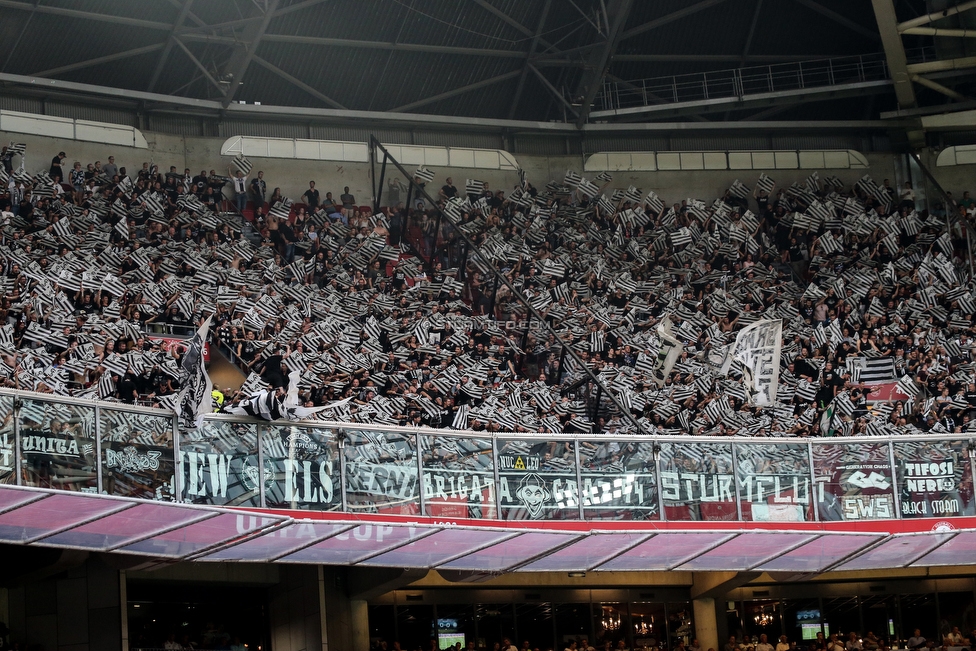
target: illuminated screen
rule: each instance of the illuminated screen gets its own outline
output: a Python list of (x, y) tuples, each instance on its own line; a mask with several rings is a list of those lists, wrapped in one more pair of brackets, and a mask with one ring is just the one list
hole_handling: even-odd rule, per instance
[[(817, 623), (804, 623), (800, 625), (801, 627), (801, 636), (803, 640), (812, 640), (816, 639), (817, 635), (821, 630), (821, 624)], [(829, 637), (829, 625), (825, 623), (822, 625), (825, 637)]]
[(465, 644), (465, 633), (438, 633), (438, 648), (442, 650), (446, 649), (460, 643), (460, 648), (464, 650)]

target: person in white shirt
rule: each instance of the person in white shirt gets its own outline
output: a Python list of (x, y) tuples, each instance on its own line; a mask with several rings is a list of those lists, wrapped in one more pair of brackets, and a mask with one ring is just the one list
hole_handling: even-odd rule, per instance
[(791, 646), (786, 635), (781, 635), (777, 644), (774, 651), (790, 651)]
[(768, 638), (766, 634), (762, 634), (758, 643), (755, 647), (755, 651), (774, 651), (774, 647), (768, 642)]
[(246, 207), (247, 201), (247, 177), (239, 169), (234, 176), (233, 181), (235, 196), (235, 202), (238, 212), (243, 213)]
[(957, 646), (963, 644), (964, 639), (957, 625), (944, 637), (945, 642), (952, 646)]
[(845, 645), (847, 651), (861, 651), (863, 648), (862, 642), (860, 640), (856, 632), (851, 631)]
[(916, 628), (913, 634), (907, 641), (907, 646), (909, 649), (913, 649), (921, 647), (926, 645), (927, 639), (921, 635), (921, 630)]

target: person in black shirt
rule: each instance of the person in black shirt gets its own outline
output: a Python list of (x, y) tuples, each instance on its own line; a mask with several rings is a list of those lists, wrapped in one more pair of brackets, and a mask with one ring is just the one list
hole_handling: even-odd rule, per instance
[(453, 185), (453, 181), (450, 177), (446, 179), (446, 183), (440, 190), (439, 194), (444, 200), (449, 199), (458, 196), (458, 192), (457, 188)]
[(320, 199), (320, 193), (315, 187), (315, 181), (309, 181), (309, 188), (302, 196), (306, 203), (313, 211), (318, 207)]
[(62, 170), (62, 164), (67, 155), (62, 151), (52, 159), (49, 174), (56, 182), (62, 180), (64, 177)]

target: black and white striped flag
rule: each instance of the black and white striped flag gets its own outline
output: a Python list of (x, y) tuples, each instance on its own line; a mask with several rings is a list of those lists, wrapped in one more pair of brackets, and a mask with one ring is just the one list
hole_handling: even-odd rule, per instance
[(435, 173), (431, 170), (425, 167), (421, 166), (416, 170), (413, 177), (423, 183), (429, 183), (434, 180)]
[(470, 195), (479, 195), (483, 193), (485, 189), (485, 182), (479, 180), (473, 179), (467, 179), (465, 184), (466, 192)]
[(11, 142), (8, 147), (8, 153), (12, 155), (17, 155), (22, 156), (25, 154), (27, 145), (24, 143), (15, 143)]
[(575, 171), (571, 170), (567, 170), (564, 179), (563, 184), (571, 188), (578, 188), (579, 184), (583, 181), (583, 177)]
[(750, 195), (750, 190), (740, 180), (736, 179), (728, 189), (729, 193), (733, 196), (741, 199), (745, 199)]
[(251, 162), (242, 154), (239, 154), (233, 159), (232, 164), (235, 170), (241, 172), (246, 176), (249, 174), (253, 166)]
[(659, 214), (664, 208), (664, 203), (654, 191), (650, 191), (644, 199), (644, 204), (652, 214)]
[(609, 172), (604, 171), (599, 174), (595, 177), (597, 180), (602, 182), (607, 183), (611, 182), (613, 177)]
[(899, 390), (913, 398), (919, 394), (920, 390), (915, 381), (910, 376), (906, 375), (900, 378), (897, 383), (897, 387)]
[(600, 191), (598, 187), (593, 183), (584, 178), (579, 182), (578, 189), (585, 197), (590, 198), (595, 197)]
[(775, 185), (775, 181), (769, 177), (765, 174), (761, 174), (757, 181), (756, 186), (761, 192), (767, 195), (771, 193)]

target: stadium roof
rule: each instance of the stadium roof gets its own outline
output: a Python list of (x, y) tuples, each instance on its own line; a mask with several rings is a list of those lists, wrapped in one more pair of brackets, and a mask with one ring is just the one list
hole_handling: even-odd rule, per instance
[(240, 101), (270, 113), (276, 107), (335, 110), (353, 116), (360, 111), (433, 115), (448, 119), (555, 121), (580, 126), (593, 121), (719, 121), (878, 119), (881, 113), (930, 106), (965, 107), (974, 89), (972, 69), (945, 61), (965, 61), (973, 48), (969, 38), (937, 37), (926, 32), (968, 25), (975, 20), (970, 1), (959, 6), (965, 11), (934, 20), (921, 18), (930, 9), (924, 0), (875, 0), (873, 4), (830, 0), (659, 0), (426, 0), (174, 0), (150, 3), (107, 0), (0, 0), (0, 39), (8, 45), (0, 80), (21, 92), (85, 94), (76, 84), (100, 87), (96, 95), (108, 103), (108, 89), (125, 89), (110, 100), (138, 105), (141, 110), (191, 110), (194, 99), (200, 111), (218, 111)]

